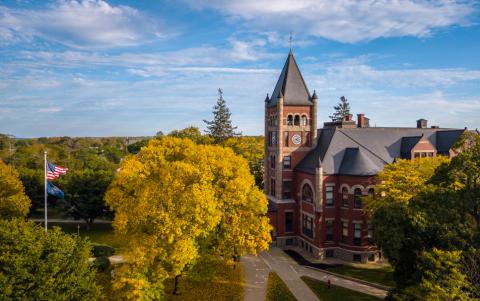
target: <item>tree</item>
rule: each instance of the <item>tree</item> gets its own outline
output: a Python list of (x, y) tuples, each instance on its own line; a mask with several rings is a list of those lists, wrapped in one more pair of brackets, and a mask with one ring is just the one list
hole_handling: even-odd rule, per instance
[(211, 121), (203, 120), (207, 125), (207, 133), (214, 138), (215, 143), (223, 142), (226, 138), (235, 137), (241, 134), (234, 131), (238, 128), (237, 127), (233, 127), (230, 119), (231, 115), (229, 110), (223, 97), (223, 93), (221, 89), (218, 89), (219, 97), (217, 103), (214, 107), (213, 114), (215, 118)]
[[(131, 245), (125, 252), (128, 262), (117, 271), (114, 286), (117, 290), (122, 290), (129, 299), (139, 299), (150, 300), (163, 296), (162, 282), (168, 277), (174, 278), (176, 283), (181, 273), (201, 261), (202, 255), (243, 253), (247, 251), (258, 251), (268, 247), (270, 230), (266, 216), (267, 202), (264, 196), (255, 186), (253, 178), (250, 174), (246, 160), (236, 154), (230, 149), (212, 145), (197, 145), (190, 140), (169, 137), (153, 140), (135, 156), (127, 157), (122, 163), (121, 169), (108, 191), (106, 197), (107, 204), (115, 211), (114, 229), (121, 235), (127, 235)], [(221, 243), (236, 238), (239, 247), (237, 252), (231, 251), (231, 243)]]
[(251, 137), (243, 136), (241, 137), (233, 137), (228, 139), (223, 142), (223, 145), (232, 148), (236, 154), (238, 154), (245, 158), (248, 161), (251, 174), (254, 176), (257, 187), (262, 190), (264, 185), (263, 181), (264, 169), (263, 165), (264, 153), (264, 137)]
[(40, 225), (19, 218), (10, 220), (0, 220), (0, 290), (3, 300), (97, 300), (101, 293), (95, 282), (95, 270), (89, 261), (90, 253), (90, 245), (88, 241), (64, 233), (57, 227), (50, 229), (47, 234)]
[(393, 296), (398, 300), (411, 300), (426, 301), (430, 300), (447, 301), (454, 300), (463, 301), (472, 300), (468, 293), (470, 284), (467, 280), (465, 275), (462, 271), (460, 262), (462, 257), (460, 251), (444, 251), (434, 248), (430, 251), (423, 252), (419, 257), (418, 266), (422, 274), (420, 283), (409, 287), (404, 290), (399, 294)]
[(394, 267), (394, 276), (397, 288), (390, 294), (394, 300), (467, 300), (480, 298), (480, 286), (478, 282), (479, 251), (480, 237), (479, 218), (480, 196), (478, 192), (480, 155), (480, 138), (467, 131), (456, 146), (457, 154), (453, 159), (416, 159), (412, 161), (399, 161), (387, 167), (379, 174), (376, 199), (368, 202), (374, 230), (374, 239)]
[(168, 134), (168, 136), (173, 137), (182, 138), (186, 138), (191, 140), (197, 144), (213, 144), (213, 138), (207, 135), (202, 135), (202, 134), (198, 127), (191, 126), (180, 130), (174, 130)]
[(419, 193), (433, 188), (433, 184), (428, 182), (430, 178), (434, 175), (436, 170), (441, 166), (449, 162), (448, 158), (441, 156), (429, 158), (423, 158), (412, 160), (400, 159), (392, 164), (386, 165), (382, 171), (377, 175), (376, 180), (377, 184), (375, 189), (376, 197), (367, 200), (367, 210), (374, 210), (383, 205), (396, 202), (408, 203), (411, 199)]
[(107, 215), (108, 210), (103, 199), (109, 185), (112, 182), (114, 175), (112, 170), (80, 169), (82, 170), (73, 170), (66, 174), (63, 187), (65, 192), (65, 198), (61, 201), (67, 210), (67, 214), (73, 217), (82, 219), (86, 222), (87, 230), (89, 230), (94, 221), (98, 217)]
[(22, 182), (19, 180), (19, 176), (16, 170), (4, 163), (0, 159), (0, 219), (16, 217), (22, 217), (28, 214), (31, 203), (30, 199), (26, 196)]
[(350, 114), (350, 106), (348, 101), (345, 96), (340, 96), (340, 101), (334, 108), (335, 111), (333, 115), (329, 116), (330, 119), (335, 122), (344, 120), (344, 118)]

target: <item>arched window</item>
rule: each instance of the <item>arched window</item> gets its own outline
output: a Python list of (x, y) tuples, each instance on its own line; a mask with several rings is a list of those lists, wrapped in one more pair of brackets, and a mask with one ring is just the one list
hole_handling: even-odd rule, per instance
[(295, 115), (294, 124), (294, 125), (298, 125), (296, 126), (300, 125), (300, 116), (299, 115)]
[(313, 191), (310, 185), (308, 184), (304, 184), (302, 188), (302, 199), (303, 201), (312, 203), (313, 201)]
[(370, 188), (368, 191), (368, 196), (373, 199), (375, 198), (375, 193), (374, 188)]
[(354, 191), (354, 208), (358, 208), (356, 209), (362, 208), (362, 190), (360, 188), (356, 188)]
[(293, 116), (292, 115), (288, 115), (287, 120), (287, 125), (293, 125)]
[(349, 191), (347, 187), (343, 187), (342, 190), (342, 206), (348, 208), (349, 205), (348, 202), (349, 195)]
[(306, 126), (307, 124), (307, 117), (304, 115), (302, 115), (301, 120), (301, 124), (302, 126)]

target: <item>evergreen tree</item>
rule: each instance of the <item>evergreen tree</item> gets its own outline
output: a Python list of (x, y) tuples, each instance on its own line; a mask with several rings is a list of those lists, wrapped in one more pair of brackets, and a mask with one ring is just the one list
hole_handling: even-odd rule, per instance
[(348, 101), (345, 96), (341, 96), (343, 97), (340, 97), (340, 101), (338, 105), (334, 106), (335, 111), (333, 115), (329, 116), (333, 122), (340, 121), (341, 121), (347, 116), (350, 114), (350, 106)]
[(228, 138), (238, 136), (242, 133), (237, 133), (234, 131), (238, 128), (233, 126), (230, 118), (231, 114), (229, 110), (223, 97), (223, 91), (219, 88), (218, 90), (219, 94), (219, 98), (216, 105), (215, 104), (213, 112), (214, 118), (212, 121), (202, 120), (207, 124), (207, 128), (206, 132), (213, 137), (216, 143), (222, 142)]

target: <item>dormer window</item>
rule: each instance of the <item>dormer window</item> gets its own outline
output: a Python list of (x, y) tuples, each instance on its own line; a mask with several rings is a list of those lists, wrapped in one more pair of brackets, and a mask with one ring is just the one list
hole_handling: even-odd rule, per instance
[(307, 117), (304, 115), (302, 115), (301, 120), (301, 126), (306, 126), (307, 124)]
[(287, 120), (287, 125), (289, 125), (289, 126), (293, 125), (294, 120), (293, 122), (293, 117), (292, 115), (288, 115)]
[(295, 115), (294, 124), (295, 125), (297, 126), (300, 125), (300, 116), (299, 115)]

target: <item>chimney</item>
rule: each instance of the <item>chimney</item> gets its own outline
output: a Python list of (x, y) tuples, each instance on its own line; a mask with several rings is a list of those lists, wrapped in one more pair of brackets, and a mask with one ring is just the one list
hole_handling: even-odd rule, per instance
[(417, 121), (417, 128), (427, 128), (428, 126), (428, 124), (426, 123), (428, 123), (426, 119), (420, 119), (418, 120)]
[(353, 115), (351, 114), (347, 114), (349, 115), (344, 116), (344, 121), (352, 121), (353, 117)]
[(369, 118), (365, 117), (364, 114), (357, 114), (357, 127), (360, 128), (366, 128), (370, 127), (369, 124)]

